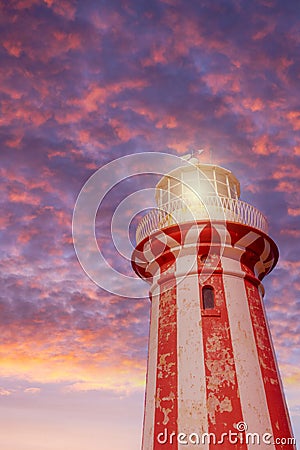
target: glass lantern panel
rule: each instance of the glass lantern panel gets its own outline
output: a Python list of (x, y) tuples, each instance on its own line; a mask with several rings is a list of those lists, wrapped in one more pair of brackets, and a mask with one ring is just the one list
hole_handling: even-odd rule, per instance
[(227, 183), (226, 176), (224, 173), (216, 173), (216, 176), (217, 180), (225, 184)]
[(164, 190), (165, 191), (162, 191), (161, 199), (162, 203), (160, 204), (164, 204), (168, 203), (168, 192)]
[(235, 199), (237, 198), (237, 190), (235, 185), (231, 185), (230, 188), (231, 197)]
[(181, 183), (178, 183), (171, 188), (172, 194), (174, 194), (176, 196), (181, 196), (182, 192), (182, 187)]
[(228, 189), (227, 185), (223, 183), (217, 182), (217, 189), (218, 193), (220, 196), (224, 196), (228, 197)]
[(213, 175), (213, 171), (211, 170), (206, 169), (199, 171), (199, 175), (200, 179), (205, 179), (209, 178), (207, 179), (212, 180), (214, 179)]

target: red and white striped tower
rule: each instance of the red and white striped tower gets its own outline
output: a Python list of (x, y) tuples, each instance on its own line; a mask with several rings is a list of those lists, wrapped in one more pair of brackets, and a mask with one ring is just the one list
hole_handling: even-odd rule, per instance
[(275, 267), (278, 257), (277, 247), (267, 234), (267, 224), (262, 214), (252, 206), (239, 200), (240, 186), (235, 176), (228, 170), (212, 164), (200, 164), (194, 157), (189, 164), (174, 170), (162, 178), (156, 188), (157, 210), (153, 210), (141, 220), (137, 230), (137, 245), (132, 257), (133, 268), (138, 275), (150, 283), (151, 315), (148, 363), (142, 450), (213, 449), (294, 449), (295, 445), (287, 440), (293, 436), (262, 300), (265, 291), (260, 280)]

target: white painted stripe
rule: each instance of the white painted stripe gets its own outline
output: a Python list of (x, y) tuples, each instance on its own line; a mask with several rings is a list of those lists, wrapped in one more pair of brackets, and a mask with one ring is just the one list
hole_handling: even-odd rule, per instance
[(268, 259), (268, 258), (270, 254), (270, 243), (266, 240), (268, 239), (264, 239), (264, 249), (260, 257), (263, 262)]
[(145, 244), (143, 249), (144, 255), (146, 259), (148, 262), (153, 260), (154, 258), (155, 260), (155, 255), (153, 253), (151, 249), (151, 243), (149, 239)]
[(233, 245), (236, 247), (241, 247), (243, 248), (248, 246), (257, 240), (257, 239), (261, 236), (256, 233), (252, 231), (248, 233)]
[(220, 241), (221, 249), (222, 250), (224, 245), (227, 244), (231, 245), (231, 237), (230, 233), (227, 228), (226, 223), (226, 222), (222, 223), (213, 223), (213, 227), (220, 237), (221, 243)]
[[(234, 357), (242, 410), (243, 420), (248, 426), (248, 433), (258, 433), (262, 436), (265, 432), (272, 434), (272, 429), (264, 387), (260, 369), (255, 339), (252, 326), (245, 285), (239, 261), (228, 258), (222, 258), (223, 274), (223, 281), (228, 313)], [(276, 446), (261, 443), (260, 448), (270, 450), (274, 450)], [(233, 271), (241, 273), (241, 277), (226, 274), (226, 271)], [(248, 449), (252, 449), (257, 448), (257, 444), (248, 443)]]
[[(158, 280), (160, 277), (160, 268), (159, 264), (155, 261), (153, 261), (147, 266), (146, 271), (150, 273), (152, 273), (151, 274), (153, 278), (152, 282), (153, 284), (151, 290), (154, 288), (154, 280)], [(146, 280), (147, 282), (147, 279)]]
[[(184, 255), (182, 250), (180, 257), (176, 260), (176, 275), (180, 278), (180, 274), (188, 272), (188, 268), (193, 267), (192, 271), (196, 274), (185, 276), (182, 281), (177, 279), (177, 337), (178, 359), (178, 432), (189, 434), (194, 433), (200, 435), (208, 431), (208, 424), (206, 402), (206, 388), (203, 343), (198, 282), (198, 276), (195, 258), (195, 251), (193, 255)], [(179, 444), (177, 449), (195, 449), (195, 445), (190, 443), (187, 445)], [(208, 450), (208, 443), (201, 447), (201, 449)]]
[(154, 441), (157, 437), (154, 435), (155, 407), (156, 383), (157, 362), (158, 344), (158, 328), (159, 312), (160, 292), (159, 288), (152, 291), (151, 317), (149, 338), (148, 351), (148, 366), (147, 371), (146, 394), (144, 419), (143, 434), (142, 450), (153, 450)]
[(258, 276), (262, 273), (266, 271), (272, 265), (273, 261), (273, 260), (267, 263), (264, 262), (268, 259), (268, 258), (270, 255), (270, 246), (269, 242), (265, 239), (264, 240), (264, 249), (260, 256), (260, 257), (259, 261), (255, 264), (254, 269), (254, 273)]
[(140, 253), (138, 254), (142, 255), (141, 252), (137, 252), (136, 249), (134, 255), (133, 253), (134, 261), (137, 265), (138, 265), (143, 267), (148, 264), (147, 260), (143, 259), (145, 258), (142, 259), (135, 254)]

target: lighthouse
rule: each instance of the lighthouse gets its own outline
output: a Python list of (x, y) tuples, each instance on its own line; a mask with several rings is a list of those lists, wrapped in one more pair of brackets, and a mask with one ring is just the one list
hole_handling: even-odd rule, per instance
[(132, 256), (132, 264), (136, 273), (149, 284), (151, 311), (142, 450), (213, 449), (296, 449), (263, 303), (264, 291), (262, 280), (274, 267), (278, 259), (278, 248), (269, 236), (266, 219), (255, 207), (240, 200), (240, 183), (231, 171), (214, 164), (202, 164), (194, 157), (182, 165), (163, 176), (156, 186), (156, 199), (157, 207), (144, 216), (137, 227), (136, 238), (137, 244)]

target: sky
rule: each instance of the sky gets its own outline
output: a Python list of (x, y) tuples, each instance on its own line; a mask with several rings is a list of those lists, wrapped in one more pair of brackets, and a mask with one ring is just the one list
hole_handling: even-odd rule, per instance
[[(6, 450), (139, 450), (141, 441), (149, 318), (149, 300), (123, 297), (101, 288), (88, 277), (78, 262), (72, 240), (72, 216), (76, 200), (84, 184), (95, 171), (118, 158), (142, 152), (163, 152), (178, 156), (202, 148), (201, 161), (209, 162), (211, 150), (213, 161), (231, 170), (241, 182), (241, 198), (259, 208), (268, 218), (271, 236), (280, 248), (280, 258), (277, 266), (264, 282), (266, 290), (265, 304), (295, 433), (300, 442), (299, 342), (300, 194), (300, 6), (299, 0), (254, 0), (250, 2), (238, 0), (8, 0), (0, 2), (0, 139), (1, 206), (0, 227), (1, 246), (0, 325), (0, 444)], [(109, 232), (112, 216), (120, 201), (130, 194), (155, 185), (158, 175), (129, 176), (111, 189), (97, 217), (97, 240), (109, 264), (124, 273), (133, 276), (129, 261), (117, 254)]]

